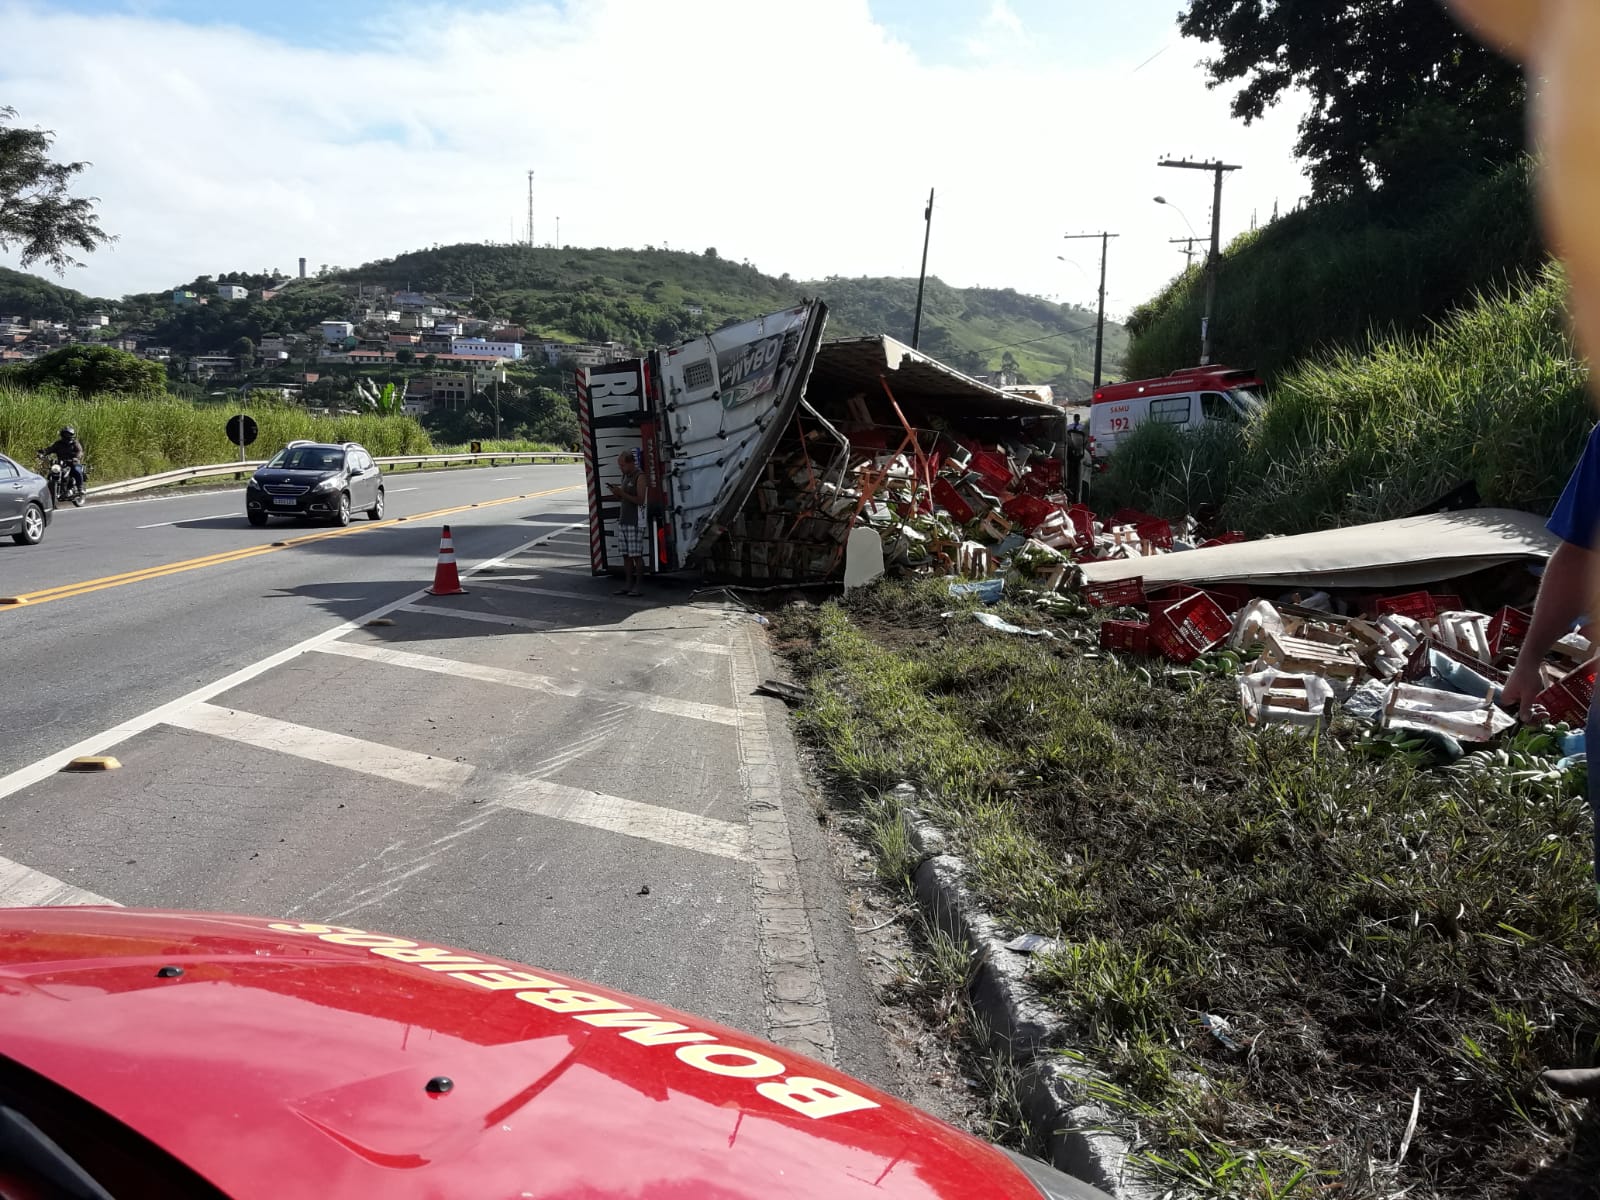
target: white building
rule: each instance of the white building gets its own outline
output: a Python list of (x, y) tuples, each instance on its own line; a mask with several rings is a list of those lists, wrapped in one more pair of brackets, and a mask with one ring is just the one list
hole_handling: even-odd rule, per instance
[(398, 323), (402, 329), (421, 330), (434, 328), (434, 318), (426, 313), (409, 311), (402, 314)]
[(320, 326), (322, 336), (324, 341), (329, 344), (338, 343), (354, 335), (354, 326), (348, 321), (323, 321)]
[(459, 321), (449, 320), (436, 320), (434, 327), (435, 333), (440, 336), (459, 337), (463, 332)]
[(216, 293), (220, 299), (232, 301), (245, 300), (248, 295), (247, 289), (241, 286), (232, 284), (218, 284), (216, 288)]
[(450, 353), (454, 354), (504, 358), (519, 360), (523, 355), (523, 347), (520, 342), (508, 341), (491, 341), (478, 337), (454, 337), (451, 341)]

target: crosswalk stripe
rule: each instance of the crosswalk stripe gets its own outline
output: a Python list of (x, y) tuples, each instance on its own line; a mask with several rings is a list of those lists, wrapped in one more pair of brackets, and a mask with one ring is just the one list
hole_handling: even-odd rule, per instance
[(539, 631), (550, 630), (558, 622), (487, 613), (456, 607), (434, 606), (408, 603), (397, 606), (396, 611), (408, 612)]
[(470, 679), (575, 699), (592, 699), (628, 705), (650, 711), (732, 726), (738, 720), (732, 708), (629, 690), (561, 682), (549, 677), (482, 664), (415, 653), (379, 645), (342, 641), (317, 648), (319, 652), (445, 675)]
[(0, 907), (64, 906), (79, 905), (118, 906), (116, 902), (89, 891), (72, 886), (54, 877), (0, 856)]
[(745, 861), (751, 857), (748, 829), (743, 825), (544, 780), (482, 771), (474, 766), (203, 702), (165, 717), (166, 724), (367, 775), (451, 794), (462, 794), (470, 781), (475, 793), (494, 805), (703, 853)]
[(437, 790), (456, 790), (466, 785), (476, 770), (470, 765), (272, 718), (204, 703), (165, 717), (166, 724), (277, 752), (389, 780)]
[(750, 841), (747, 827), (683, 811), (594, 792), (541, 779), (524, 778), (505, 780), (505, 790), (493, 801), (502, 806), (537, 815), (572, 822), (701, 853), (743, 861), (750, 859)]

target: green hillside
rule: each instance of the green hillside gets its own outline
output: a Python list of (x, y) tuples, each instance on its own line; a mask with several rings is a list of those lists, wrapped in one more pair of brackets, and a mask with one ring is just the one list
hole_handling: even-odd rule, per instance
[[(916, 279), (864, 277), (803, 281), (765, 275), (750, 265), (728, 261), (709, 249), (702, 254), (656, 249), (624, 250), (464, 244), (417, 251), (330, 276), (338, 282), (447, 293), (463, 297), (471, 310), (551, 335), (586, 341), (623, 340), (646, 345), (671, 343), (806, 297), (819, 297), (831, 305), (831, 335), (887, 333), (909, 342), (915, 307)], [(921, 348), (963, 369), (979, 373), (1001, 369), (1008, 351), (1023, 379), (1067, 387), (1074, 395), (1086, 395), (1093, 364), (1093, 314), (1008, 290), (952, 288), (931, 278), (925, 299)], [(1120, 325), (1107, 324), (1107, 374), (1116, 374), (1126, 340)]]
[(0, 267), (0, 316), (20, 315), (43, 320), (68, 320), (109, 305), (109, 301), (96, 300), (68, 287), (61, 286), (35, 275)]
[[(1237, 239), (1224, 252), (1219, 272), (1213, 332), (1215, 361), (1258, 368), (1271, 378), (1329, 350), (1365, 351), (1376, 338), (1425, 333), (1456, 310), (1473, 307), (1481, 293), (1496, 291), (1539, 269), (1545, 258), (1534, 210), (1530, 160), (1493, 169), (1441, 173), (1426, 189), (1395, 184), (1359, 195), (1310, 204)], [(1130, 315), (1131, 344), (1126, 368), (1134, 378), (1162, 374), (1193, 361), (1204, 296), (1204, 275), (1198, 264)]]
[[(656, 249), (542, 248), (465, 244), (418, 251), (310, 279), (285, 281), (277, 298), (263, 302), (253, 294), (270, 279), (247, 273), (227, 273), (178, 285), (205, 295), (221, 282), (235, 282), (253, 290), (249, 300), (172, 309), (169, 291), (132, 295), (113, 301), (91, 297), (32, 275), (0, 269), (0, 314), (69, 319), (100, 308), (112, 315), (108, 333), (143, 331), (182, 355), (225, 350), (240, 338), (301, 331), (321, 320), (346, 315), (360, 285), (447, 295), (476, 316), (522, 326), (545, 337), (584, 342), (619, 340), (642, 346), (669, 344), (807, 298), (819, 297), (829, 304), (831, 336), (885, 333), (910, 342), (915, 308), (916, 279), (868, 277), (799, 281), (720, 258), (712, 248), (700, 254)], [(1093, 371), (1094, 314), (1009, 290), (950, 287), (935, 277), (926, 288), (921, 349), (972, 374), (1013, 369), (1022, 381), (1049, 384), (1075, 397), (1086, 397)], [(1108, 322), (1105, 373), (1118, 375), (1127, 337), (1119, 325)]]

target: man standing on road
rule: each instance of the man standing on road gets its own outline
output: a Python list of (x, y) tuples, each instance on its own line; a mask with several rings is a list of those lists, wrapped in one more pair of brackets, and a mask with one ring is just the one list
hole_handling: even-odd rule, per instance
[(1087, 503), (1087, 482), (1085, 468), (1087, 456), (1088, 432), (1082, 428), (1080, 416), (1075, 413), (1066, 434), (1065, 448), (1067, 493), (1071, 503)]
[(620, 502), (618, 529), (624, 561), (624, 586), (614, 594), (635, 597), (642, 595), (639, 589), (643, 568), (643, 521), (645, 500), (645, 482), (634, 453), (626, 452), (619, 456), (618, 463), (623, 475), (623, 483), (610, 485), (611, 492)]
[[(1540, 198), (1547, 234), (1567, 266), (1575, 331), (1582, 350), (1592, 358), (1600, 349), (1600, 184), (1600, 91), (1593, 83), (1593, 63), (1600, 54), (1600, 7), (1591, 0), (1450, 0), (1454, 8), (1489, 41), (1523, 63), (1533, 85), (1529, 87), (1532, 139), (1541, 151)], [(1545, 569), (1530, 631), (1502, 698), (1508, 706), (1526, 704), (1538, 690), (1538, 668), (1544, 654), (1580, 614), (1599, 608), (1596, 573), (1600, 561), (1593, 548), (1600, 514), (1600, 447), (1594, 432), (1549, 524), (1563, 542)], [(1544, 1082), (1563, 1095), (1600, 1100), (1600, 1067), (1545, 1071)], [(1592, 814), (1600, 791), (1600, 771), (1590, 770), (1589, 799)], [(1598, 748), (1595, 707), (1591, 706), (1585, 744)]]

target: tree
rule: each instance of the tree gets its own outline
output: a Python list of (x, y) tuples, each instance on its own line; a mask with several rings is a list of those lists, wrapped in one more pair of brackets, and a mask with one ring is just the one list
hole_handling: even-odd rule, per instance
[(423, 356), (420, 361), (422, 366), (427, 369), (433, 369), (437, 363), (437, 359), (435, 355), (430, 353)]
[(406, 348), (402, 348), (396, 351), (395, 360), (401, 364), (410, 364), (415, 360), (416, 356), (413, 350)]
[(162, 364), (142, 359), (133, 354), (109, 347), (77, 344), (64, 347), (25, 364), (21, 373), (24, 383), (36, 387), (51, 386), (76, 392), (84, 399), (100, 393), (116, 393), (151, 396), (162, 394), (165, 389), (166, 371)]
[(50, 131), (9, 127), (16, 110), (0, 106), (0, 252), (18, 247), (23, 268), (43, 259), (59, 274), (79, 262), (69, 250), (75, 247), (89, 254), (112, 239), (101, 230), (94, 209), (95, 199), (68, 195), (69, 183), (89, 165), (84, 162), (56, 163), (48, 155), (55, 136)]
[(1286, 3), (1263, 0), (1190, 0), (1179, 21), (1182, 34), (1219, 45), (1220, 54), (1206, 62), (1211, 86), (1244, 81), (1232, 104), (1233, 114), (1247, 123), (1260, 117), (1292, 87), (1304, 87), (1313, 101), (1300, 126), (1296, 153), (1308, 163), (1314, 191), (1319, 198), (1354, 193), (1386, 181), (1385, 165), (1374, 158), (1374, 149), (1404, 129), (1407, 113), (1426, 101), (1452, 110), (1456, 116), (1459, 158), (1505, 162), (1521, 152), (1525, 90), (1520, 71), (1470, 36), (1437, 0), (1338, 0), (1326, 3)]
[(704, 252), (704, 257), (708, 259), (718, 259), (718, 250), (714, 247), (707, 247)]
[(233, 344), (231, 350), (232, 355), (238, 360), (241, 371), (249, 370), (254, 364), (256, 349), (254, 342), (247, 336), (240, 336)]

